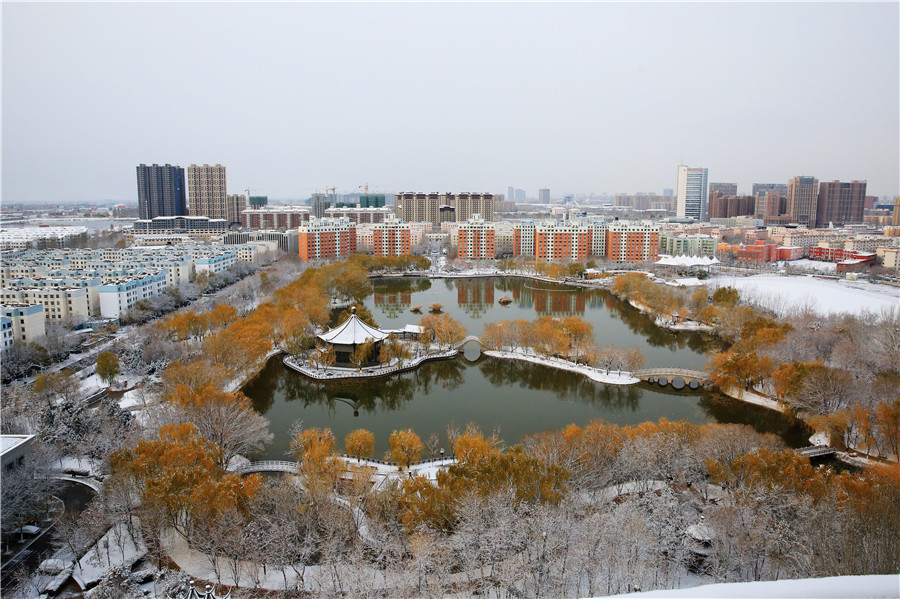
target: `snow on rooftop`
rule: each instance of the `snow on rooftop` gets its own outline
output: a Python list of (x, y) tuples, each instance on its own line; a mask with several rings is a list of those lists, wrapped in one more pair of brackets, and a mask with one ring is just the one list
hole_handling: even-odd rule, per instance
[(0, 435), (0, 454), (5, 453), (24, 443), (33, 436), (31, 435)]
[(351, 314), (350, 318), (342, 324), (328, 332), (318, 336), (322, 340), (332, 344), (345, 345), (361, 344), (366, 342), (369, 338), (377, 342), (388, 337), (388, 333), (370, 326), (365, 323), (355, 314)]
[(714, 257), (704, 256), (689, 256), (685, 255), (671, 256), (666, 256), (664, 255), (654, 264), (670, 266), (681, 266), (685, 267), (694, 266), (707, 266), (720, 263), (718, 259)]

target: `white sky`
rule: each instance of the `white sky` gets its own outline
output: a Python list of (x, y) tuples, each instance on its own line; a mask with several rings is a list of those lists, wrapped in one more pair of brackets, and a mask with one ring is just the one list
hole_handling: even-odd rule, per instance
[(303, 198), (330, 185), (347, 194), (366, 182), (379, 191), (505, 191), (509, 184), (535, 194), (546, 185), (554, 198), (566, 193), (659, 191), (673, 187), (678, 162), (709, 168), (710, 182), (736, 182), (748, 194), (752, 182), (783, 182), (800, 173), (828, 180), (867, 179), (870, 196), (900, 192), (900, 4), (768, 3), (422, 4), (60, 3), (2, 3), (2, 188), (3, 202), (136, 200), (135, 166), (140, 163), (225, 164), (230, 193), (248, 188), (272, 198)]

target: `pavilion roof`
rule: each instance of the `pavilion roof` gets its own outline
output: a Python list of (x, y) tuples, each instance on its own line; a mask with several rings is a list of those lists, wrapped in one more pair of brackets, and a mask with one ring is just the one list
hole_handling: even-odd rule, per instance
[(365, 343), (369, 339), (376, 341), (380, 341), (388, 337), (388, 333), (368, 325), (364, 322), (355, 314), (351, 314), (347, 321), (335, 328), (318, 336), (318, 338), (328, 343), (343, 345), (352, 345)]

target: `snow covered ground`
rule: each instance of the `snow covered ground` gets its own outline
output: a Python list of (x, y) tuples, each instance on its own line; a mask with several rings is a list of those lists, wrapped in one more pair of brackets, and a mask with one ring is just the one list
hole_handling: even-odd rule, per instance
[(672, 590), (660, 590), (611, 596), (605, 599), (622, 598), (635, 599), (647, 597), (698, 598), (763, 598), (774, 597), (786, 599), (839, 598), (900, 598), (900, 575), (869, 575), (867, 576), (848, 576), (757, 582), (704, 585), (692, 588)]
[(486, 350), (484, 354), (495, 358), (519, 360), (551, 367), (581, 374), (596, 382), (608, 384), (623, 385), (637, 384), (640, 380), (632, 376), (629, 372), (617, 371), (607, 373), (602, 370), (583, 365), (577, 365), (570, 362), (533, 355), (527, 355), (520, 350), (512, 351), (506, 351)]
[(821, 279), (810, 276), (782, 276), (770, 274), (763, 274), (749, 277), (719, 277), (709, 281), (710, 288), (730, 286), (739, 290), (743, 299), (784, 315), (808, 308), (821, 314), (853, 313), (860, 314), (865, 312), (880, 313), (884, 310), (900, 308), (900, 289), (885, 285), (878, 285), (863, 281), (856, 281)]

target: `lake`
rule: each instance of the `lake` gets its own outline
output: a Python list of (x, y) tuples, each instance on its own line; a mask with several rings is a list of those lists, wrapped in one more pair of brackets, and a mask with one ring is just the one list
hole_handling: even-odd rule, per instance
[[(361, 381), (314, 382), (283, 366), (281, 356), (272, 357), (260, 374), (243, 389), (258, 411), (268, 417), (275, 440), (261, 459), (284, 459), (289, 449), (289, 428), (297, 420), (305, 427), (331, 428), (342, 452), (344, 435), (357, 428), (370, 429), (376, 436), (376, 458), (388, 450), (388, 437), (394, 429), (412, 428), (424, 439), (435, 433), (447, 452), (446, 429), (450, 423), (461, 429), (469, 422), (477, 423), (486, 435), (495, 431), (510, 446), (527, 434), (574, 424), (583, 425), (596, 418), (624, 425), (662, 418), (683, 419), (699, 424), (713, 422), (750, 424), (760, 431), (778, 434), (792, 447), (805, 445), (806, 428), (789, 417), (705, 390), (678, 391), (644, 383), (630, 386), (602, 385), (571, 373), (549, 367), (487, 357), (471, 362), (462, 357), (427, 363), (413, 371), (391, 377)], [(417, 323), (422, 316), (409, 312), (411, 306), (442, 303), (446, 312), (464, 324), (470, 334), (479, 335), (487, 322), (521, 318), (532, 320), (544, 315), (563, 317), (576, 315), (593, 324), (596, 343), (638, 348), (647, 356), (645, 367), (674, 367), (702, 369), (710, 353), (724, 348), (719, 340), (697, 333), (673, 333), (659, 328), (648, 318), (604, 290), (590, 290), (507, 277), (475, 279), (380, 279), (373, 282), (374, 292), (365, 302), (382, 328), (401, 328), (406, 323)], [(514, 301), (507, 307), (497, 301), (505, 295)]]

